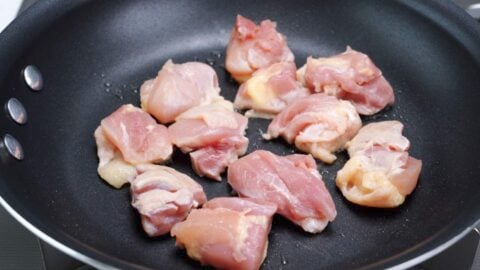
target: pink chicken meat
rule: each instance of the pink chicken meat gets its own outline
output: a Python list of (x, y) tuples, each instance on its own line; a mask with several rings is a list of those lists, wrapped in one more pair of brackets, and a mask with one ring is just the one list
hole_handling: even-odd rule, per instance
[(202, 186), (186, 175), (166, 166), (152, 165), (141, 165), (137, 167), (140, 174), (131, 181), (132, 206), (136, 208), (141, 215), (142, 223), (145, 232), (150, 236), (158, 236), (169, 232), (172, 226), (186, 218), (192, 208), (196, 208), (206, 202), (206, 196), (203, 190)]
[(189, 256), (205, 265), (209, 265), (219, 269), (255, 270), (259, 269), (267, 253), (268, 241), (268, 234), (271, 227), (272, 217), (276, 210), (275, 205), (265, 203), (259, 204), (247, 199), (231, 197), (216, 198), (204, 204), (203, 208), (193, 210), (185, 221), (177, 224), (171, 229), (171, 235), (176, 237), (176, 245), (185, 248)]
[(264, 136), (265, 139), (273, 139), (281, 136), (289, 143), (295, 143), (296, 147), (303, 151), (311, 154), (315, 157), (327, 163), (331, 163), (335, 161), (337, 157), (332, 153), (343, 148), (346, 142), (355, 136), (361, 126), (361, 120), (355, 109), (350, 102), (336, 99), (338, 98), (321, 93), (309, 96), (298, 100), (288, 106), (280, 113), (275, 117), (268, 127), (268, 131)]
[(311, 156), (297, 154), (286, 156), (278, 156), (270, 152), (262, 150), (258, 150), (231, 164), (228, 171), (228, 182), (241, 197), (251, 198), (260, 202), (267, 201), (277, 206), (277, 212), (301, 227), (306, 231), (312, 233), (320, 233), (336, 216), (336, 209), (331, 196), (326, 188), (318, 171), (314, 160)]
[(369, 124), (363, 127), (359, 132), (357, 136), (348, 143), (348, 151), (351, 158), (337, 174), (336, 183), (344, 196), (350, 201), (357, 204), (366, 206), (387, 208), (400, 206), (404, 201), (406, 196), (415, 190), (422, 166), (422, 161), (409, 156), (408, 151), (410, 144), (409, 140), (402, 135), (403, 124), (397, 121), (384, 121)]
[(308, 88), (316, 92), (322, 92), (343, 99), (351, 101), (358, 112), (363, 115), (371, 115), (394, 103), (394, 93), (391, 86), (382, 74), (380, 70), (367, 55), (354, 50), (349, 47), (344, 53), (327, 58), (316, 58), (309, 57), (306, 64), (297, 71), (297, 78)]
[(231, 34), (226, 53), (226, 68), (233, 78), (239, 82), (243, 82), (250, 78), (253, 72), (261, 68), (265, 68), (274, 63), (285, 61), (294, 62), (294, 56), (287, 44), (287, 40), (285, 36), (277, 32), (276, 27), (276, 23), (269, 20), (264, 20), (258, 26), (252, 21), (238, 14)]
[(193, 168), (198, 175), (221, 181), (221, 174), (231, 162), (237, 160), (239, 155), (244, 155), (248, 146), (248, 138), (244, 135), (249, 120), (240, 114), (233, 111), (232, 103), (222, 100), (209, 105), (199, 106), (193, 108), (176, 117), (176, 122), (169, 127), (169, 132), (174, 144), (181, 149), (182, 152), (186, 153), (190, 152), (190, 156)]
[(174, 121), (177, 116), (187, 110), (195, 106), (211, 103), (217, 99), (222, 99), (219, 95), (220, 90), (216, 73), (211, 67), (203, 63), (197, 62), (189, 62), (181, 64), (175, 64), (169, 59), (159, 72), (156, 78), (145, 81), (140, 90), (141, 107), (146, 111), (154, 116), (160, 122), (166, 124)]
[(252, 77), (242, 84), (238, 91), (233, 105), (238, 109), (251, 109), (244, 114), (248, 117), (255, 117), (272, 118), (281, 111), (289, 104), (296, 100), (311, 94), (309, 90), (303, 87), (296, 79), (296, 67), (294, 62), (278, 62), (266, 68), (260, 69), (253, 73)]
[(173, 146), (166, 127), (157, 123), (149, 114), (130, 104), (122, 106), (113, 113), (101, 121), (101, 125), (95, 131), (95, 137), (97, 145), (97, 152), (99, 159), (98, 171), (100, 176), (112, 185), (118, 188), (136, 176), (136, 171), (135, 166), (139, 164), (157, 163), (161, 163), (169, 159), (173, 150)]

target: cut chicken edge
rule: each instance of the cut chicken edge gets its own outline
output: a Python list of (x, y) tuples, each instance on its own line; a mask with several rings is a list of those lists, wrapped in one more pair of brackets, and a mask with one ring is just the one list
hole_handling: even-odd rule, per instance
[(301, 142), (297, 140), (295, 140), (295, 145), (298, 149), (302, 151), (310, 154), (315, 158), (320, 160), (325, 163), (330, 164), (334, 163), (337, 158), (335, 154), (334, 154), (328, 150), (322, 147), (317, 143), (313, 142), (308, 143), (306, 142)]
[(367, 164), (363, 156), (355, 156), (350, 159), (340, 171), (338, 171), (336, 179), (336, 185), (341, 191), (344, 197), (349, 201), (356, 204), (364, 206), (380, 208), (393, 208), (402, 204), (405, 200), (405, 195), (401, 194), (397, 187), (392, 183), (386, 173), (381, 170), (373, 168), (366, 168)]
[(232, 147), (225, 149), (217, 149), (213, 147), (205, 147), (190, 153), (190, 157), (193, 169), (199, 176), (208, 178), (217, 181), (222, 181), (221, 174), (225, 172), (228, 166), (235, 161), (238, 160), (238, 156), (244, 153), (241, 148), (239, 154), (234, 147)]
[[(305, 78), (305, 74), (307, 66), (307, 64), (306, 64), (300, 68), (296, 71), (296, 77), (297, 81), (298, 81), (304, 86), (306, 86)], [(308, 57), (307, 60), (308, 62)], [(310, 56), (309, 58), (311, 58)]]
[[(173, 225), (184, 220), (188, 215), (193, 206), (193, 194), (184, 188), (172, 193), (168, 192), (162, 192), (164, 194), (154, 194), (157, 198), (165, 196), (166, 193), (170, 193), (172, 198), (170, 200), (154, 202), (152, 198), (140, 198), (136, 201), (132, 201), (132, 206), (137, 209), (141, 217), (142, 226), (145, 232), (151, 237), (163, 235), (169, 233)], [(149, 209), (151, 210), (145, 209), (145, 205), (137, 204), (142, 200), (151, 200), (156, 206), (155, 210)], [(139, 195), (151, 196), (147, 194), (149, 193), (157, 192), (162, 190), (152, 190)], [(183, 197), (181, 196), (189, 196), (187, 197)]]
[(255, 118), (268, 119), (272, 119), (277, 115), (274, 113), (267, 112), (255, 110), (253, 109), (251, 109), (245, 112), (245, 117), (250, 118)]
[(150, 95), (152, 91), (154, 84), (155, 80), (154, 79), (151, 79), (147, 80), (141, 85), (140, 90), (140, 95), (141, 107), (144, 111), (148, 112), (148, 106)]
[(245, 82), (246, 81), (251, 78), (252, 74), (251, 73), (245, 74), (231, 74), (230, 72), (230, 75), (236, 82), (240, 84)]
[(262, 133), (262, 138), (265, 140), (272, 140), (276, 138), (276, 137), (271, 134), (267, 132), (266, 133)]
[(158, 236), (168, 233), (174, 225), (184, 220), (188, 216), (192, 209), (196, 208), (205, 203), (207, 199), (202, 187), (198, 183), (188, 176), (169, 167), (157, 165), (146, 164), (137, 167), (140, 173), (131, 183), (130, 191), (132, 199), (131, 204), (139, 213), (144, 231), (151, 237)]
[(102, 180), (103, 180), (113, 187), (119, 189), (133, 179), (137, 174), (135, 166), (124, 161), (120, 153), (110, 141), (106, 137), (101, 126), (100, 126), (94, 131), (94, 136), (96, 141), (97, 149), (97, 155), (99, 159), (99, 163), (97, 168), (97, 172)]
[(137, 171), (134, 165), (128, 163), (124, 161), (121, 157), (117, 156), (117, 157), (113, 159), (105, 165), (101, 167), (99, 166), (97, 171), (100, 177), (106, 182), (115, 188), (119, 189), (125, 185), (133, 180), (137, 175)]
[(390, 180), (392, 184), (396, 186), (401, 194), (406, 196), (412, 193), (415, 189), (417, 185), (420, 175), (422, 167), (422, 161), (409, 156), (405, 165), (401, 173), (396, 175), (392, 175)]
[(312, 234), (316, 234), (321, 232), (328, 226), (329, 222), (330, 221), (325, 219), (311, 218), (305, 218), (305, 219), (297, 221), (291, 221), (293, 222), (299, 226), (305, 231)]

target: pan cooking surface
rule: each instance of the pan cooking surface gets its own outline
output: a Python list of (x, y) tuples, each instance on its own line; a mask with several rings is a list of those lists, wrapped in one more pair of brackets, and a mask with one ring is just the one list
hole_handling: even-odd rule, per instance
[[(237, 13), (258, 21), (267, 18), (277, 21), (279, 31), (287, 36), (289, 45), (295, 55), (297, 66), (303, 65), (307, 56), (327, 56), (344, 51), (347, 45), (370, 56), (393, 86), (396, 96), (395, 105), (372, 117), (363, 118), (364, 123), (395, 119), (405, 123), (404, 135), (411, 140), (411, 156), (422, 159), (424, 165), (417, 189), (401, 207), (392, 210), (370, 209), (353, 205), (345, 200), (334, 184), (336, 173), (349, 157), (342, 152), (334, 165), (317, 164), (337, 207), (338, 217), (319, 235), (310, 235), (281, 217), (275, 217), (269, 239), (269, 250), (263, 269), (344, 269), (390, 265), (404, 261), (447, 240), (470, 224), (466, 221), (479, 213), (478, 206), (470, 203), (480, 197), (479, 167), (476, 156), (480, 149), (475, 135), (480, 131), (476, 118), (479, 114), (479, 64), (445, 20), (442, 25), (398, 1), (333, 1), (263, 1), (250, 4), (243, 1), (78, 1), (76, 8), (46, 24), (30, 42), (19, 47), (19, 52), (7, 54), (0, 49), (0, 57), (11, 60), (0, 77), (2, 101), (15, 96), (26, 106), (30, 122), (22, 127), (4, 119), (0, 121), (0, 130), (9, 132), (20, 140), (25, 150), (25, 161), (3, 160), (1, 164), (0, 193), (18, 212), (49, 235), (93, 258), (121, 267), (182, 268), (198, 268), (199, 264), (189, 259), (184, 251), (174, 248), (174, 239), (167, 236), (151, 239), (142, 230), (139, 217), (131, 206), (128, 188), (116, 191), (103, 182), (96, 174), (97, 159), (93, 132), (103, 118), (125, 103), (139, 104), (139, 87), (144, 80), (154, 77), (165, 61), (171, 58), (176, 63), (198, 60), (211, 64), (218, 74), (223, 96), (230, 100), (234, 98), (238, 85), (232, 81), (223, 66), (225, 48)], [(266, 149), (278, 154), (294, 153), (293, 147), (279, 140), (264, 142), (259, 133), (265, 131), (269, 121), (251, 118), (247, 134), (250, 140), (249, 150)], [(187, 156), (175, 151), (171, 166), (190, 175), (203, 186), (209, 198), (233, 194), (225, 179), (220, 183), (197, 177), (192, 171)], [(36, 93), (27, 90), (19, 75), (22, 68), (33, 63), (41, 70), (45, 80), (44, 90)]]

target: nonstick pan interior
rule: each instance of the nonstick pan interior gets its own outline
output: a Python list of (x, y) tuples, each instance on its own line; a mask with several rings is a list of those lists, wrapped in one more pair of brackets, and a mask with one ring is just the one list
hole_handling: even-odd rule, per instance
[[(335, 201), (338, 213), (336, 220), (320, 235), (309, 235), (279, 216), (275, 218), (269, 240), (269, 248), (263, 269), (348, 269), (366, 267), (385, 267), (404, 262), (438, 246), (462, 232), (480, 217), (480, 173), (478, 160), (480, 126), (477, 118), (480, 113), (480, 41), (470, 22), (447, 2), (413, 3), (409, 1), (380, 1), (333, 0), (329, 1), (71, 1), (46, 1), (37, 5), (10, 27), (0, 40), (0, 101), (16, 96), (28, 110), (28, 123), (21, 127), (5, 117), (0, 121), (0, 130), (17, 138), (25, 149), (25, 159), (19, 162), (4, 156), (0, 164), (0, 196), (31, 224), (58, 241), (96, 260), (123, 268), (198, 268), (200, 264), (188, 259), (185, 252), (174, 247), (174, 240), (168, 236), (150, 239), (142, 231), (139, 217), (131, 206), (128, 188), (114, 190), (100, 180), (96, 173), (97, 159), (93, 132), (103, 118), (125, 103), (139, 104), (139, 87), (143, 81), (154, 76), (166, 60), (171, 59), (175, 62), (203, 61), (212, 65), (218, 74), (223, 95), (232, 101), (238, 87), (224, 70), (224, 52), (235, 17), (238, 13), (258, 21), (269, 18), (278, 22), (278, 29), (287, 36), (298, 66), (303, 65), (307, 56), (327, 56), (341, 52), (348, 45), (371, 56), (395, 89), (396, 105), (372, 117), (364, 118), (364, 122), (398, 119), (406, 125), (404, 133), (411, 141), (411, 155), (422, 160), (424, 165), (418, 187), (401, 208), (389, 210), (369, 209), (352, 205), (343, 198), (334, 183), (336, 173), (346, 161), (347, 153), (341, 153), (337, 162), (331, 167), (318, 162), (318, 168)], [(250, 140), (249, 150), (266, 149), (279, 154), (294, 153), (293, 148), (280, 141), (264, 142), (259, 134), (267, 128), (268, 120), (251, 119), (247, 133)], [(191, 170), (188, 158), (177, 151), (170, 165), (190, 175), (203, 186), (209, 198), (232, 195), (225, 179), (220, 183), (197, 177)], [(45, 87), (41, 92), (30, 92), (20, 77), (22, 69), (29, 64), (35, 64), (44, 75)]]

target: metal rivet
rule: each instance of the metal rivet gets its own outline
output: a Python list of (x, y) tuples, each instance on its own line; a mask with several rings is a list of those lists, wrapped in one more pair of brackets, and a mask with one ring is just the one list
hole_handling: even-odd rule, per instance
[(34, 91), (38, 91), (42, 90), (43, 86), (43, 78), (38, 68), (32, 65), (28, 65), (24, 70), (23, 73), (26, 84)]
[(23, 160), (24, 156), (24, 154), (23, 149), (21, 145), (12, 135), (8, 134), (6, 134), (3, 141), (6, 148), (10, 155), (11, 155), (18, 160)]
[(6, 105), (6, 109), (9, 115), (16, 123), (21, 124), (25, 124), (27, 121), (27, 113), (25, 108), (19, 100), (15, 98), (10, 98), (7, 103)]

